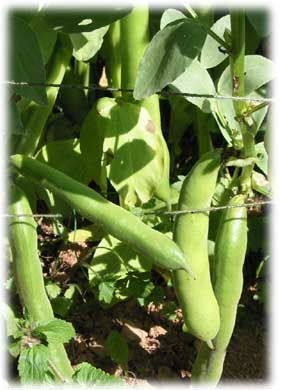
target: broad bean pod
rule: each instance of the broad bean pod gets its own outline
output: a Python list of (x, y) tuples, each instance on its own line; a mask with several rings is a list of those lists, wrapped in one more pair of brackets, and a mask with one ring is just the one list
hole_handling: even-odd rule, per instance
[(146, 257), (159, 267), (171, 270), (180, 269), (184, 270), (194, 277), (188, 265), (188, 260), (175, 242), (163, 234), (149, 227), (138, 218), (128, 211), (112, 203), (104, 198), (95, 191), (53, 168), (32, 158), (20, 155), (12, 155), (10, 159), (12, 167), (19, 173), (28, 177), (41, 186), (48, 189), (63, 200), (78, 213), (93, 222), (99, 224), (102, 229), (128, 245), (138, 253)]
[[(192, 379), (194, 383), (206, 383), (216, 385), (219, 381), (221, 377), (227, 348), (231, 338), (235, 324), (238, 304), (241, 296), (243, 285), (243, 267), (247, 246), (247, 212), (245, 207), (228, 209), (222, 214), (217, 234), (215, 249), (214, 264), (214, 287), (215, 295), (219, 304), (221, 323), (219, 331), (214, 341), (215, 350), (211, 351), (202, 344), (195, 362), (192, 373)], [(238, 205), (243, 204), (244, 199), (244, 195), (236, 195), (230, 200), (229, 205)]]
[[(173, 272), (173, 277), (174, 285), (179, 302), (183, 312), (184, 321), (188, 331), (201, 340), (208, 342), (215, 337), (219, 329), (220, 322), (219, 309), (213, 290), (210, 278), (208, 255), (208, 237), (209, 215), (206, 211), (201, 213), (180, 215), (176, 217), (174, 229), (174, 239), (189, 260), (192, 269), (196, 276), (195, 280), (191, 279), (188, 275), (180, 270)], [(181, 189), (178, 207), (181, 210), (204, 208), (209, 207), (215, 188), (221, 161), (221, 150), (214, 150), (203, 155), (192, 169), (184, 181)]]

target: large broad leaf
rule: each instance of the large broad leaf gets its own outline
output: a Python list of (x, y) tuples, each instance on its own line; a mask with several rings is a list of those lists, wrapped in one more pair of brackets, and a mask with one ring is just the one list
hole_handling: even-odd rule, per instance
[(125, 244), (110, 235), (108, 235), (102, 239), (97, 248), (88, 271), (89, 279), (94, 285), (97, 284), (101, 281), (114, 281), (125, 278), (129, 271), (145, 272), (151, 269), (151, 263), (147, 260), (142, 258), (138, 255), (129, 247)]
[(57, 38), (57, 33), (51, 28), (47, 25), (43, 18), (39, 17), (38, 16), (35, 20), (30, 23), (30, 25), (35, 33), (41, 50), (44, 63), (45, 64), (47, 63), (54, 49)]
[[(26, 22), (19, 18), (13, 16), (11, 19), (11, 28), (10, 35), (11, 46), (10, 67), (9, 65), (10, 72), (9, 77), (12, 81), (19, 82), (30, 82), (43, 84), (46, 83), (46, 77), (43, 59), (39, 45), (35, 34)], [(41, 88), (35, 87), (14, 85), (12, 90), (16, 93), (36, 102), (40, 105), (47, 105), (47, 100), (46, 89), (42, 87)]]
[(106, 26), (128, 14), (132, 8), (128, 6), (111, 6), (110, 9), (103, 8), (87, 9), (78, 8), (66, 11), (65, 9), (44, 9), (43, 14), (44, 18), (49, 25), (56, 31), (60, 31), (66, 33), (73, 33), (88, 32)]
[(205, 39), (206, 35), (205, 31), (191, 19), (185, 18), (173, 21), (155, 35), (149, 44), (140, 63), (137, 76), (134, 92), (134, 98), (137, 100), (147, 97), (160, 90), (173, 81), (181, 74), (182, 74), (191, 63), (199, 54)]
[[(245, 62), (244, 66), (245, 74), (245, 96), (251, 95), (251, 93), (270, 81), (274, 78), (274, 65), (272, 61), (262, 56), (258, 55), (249, 55), (245, 57)], [(227, 66), (220, 78), (218, 84), (218, 94), (232, 94), (232, 80), (231, 75), (230, 66)]]
[[(272, 80), (274, 76), (274, 66), (271, 60), (264, 57), (256, 55), (245, 56), (245, 96), (250, 96), (254, 98), (261, 98), (264, 94), (256, 90), (262, 86)], [(236, 115), (232, 100), (217, 100), (214, 114), (222, 133), (229, 144), (233, 143), (235, 147), (242, 139), (239, 125), (236, 119), (235, 120)], [(218, 93), (224, 95), (232, 95), (232, 80), (229, 65), (224, 71), (221, 76), (218, 83)], [(259, 110), (252, 114), (256, 129), (257, 131), (262, 123), (267, 111), (267, 107), (262, 108), (264, 109)], [(250, 102), (247, 106), (251, 107)]]
[[(133, 206), (138, 203), (145, 203), (152, 197), (163, 176), (164, 164), (164, 152), (159, 133), (155, 129), (150, 116), (146, 110), (138, 105), (108, 98), (103, 98), (98, 101), (96, 107), (92, 110), (92, 115), (86, 118), (86, 122), (81, 131), (81, 147), (83, 155), (88, 165), (92, 167), (95, 176), (98, 183), (102, 181), (102, 165), (107, 158), (109, 164), (107, 167), (107, 176), (113, 186), (120, 195), (123, 201), (126, 205)], [(102, 152), (104, 156), (101, 160)]]
[(160, 28), (161, 30), (169, 24), (177, 20), (186, 18), (186, 16), (180, 11), (176, 9), (170, 8), (163, 12), (160, 23)]
[(91, 32), (87, 32), (72, 34), (70, 34), (70, 38), (72, 42), (73, 46), (73, 56), (79, 61), (88, 61), (98, 52), (102, 45), (104, 36), (108, 30), (110, 26), (106, 26), (95, 30)]
[[(214, 95), (216, 91), (212, 80), (207, 70), (201, 65), (199, 61), (194, 60), (184, 73), (179, 76), (171, 85), (173, 90), (180, 92), (192, 93), (199, 94), (207, 94)], [(207, 99), (201, 98), (191, 98), (187, 96), (183, 97), (205, 112), (211, 112), (211, 106), (213, 101)]]
[[(200, 61), (203, 67), (207, 68), (212, 68), (216, 66), (225, 60), (228, 56), (228, 54), (224, 53), (223, 50), (220, 50), (221, 45), (215, 39), (208, 35), (202, 48), (201, 52)], [(213, 31), (221, 38), (224, 39), (223, 37), (225, 29), (231, 29), (230, 22), (230, 16), (226, 15), (215, 22), (211, 29)]]
[(256, 31), (259, 36), (263, 38), (269, 35), (271, 31), (271, 24), (269, 20), (269, 14), (267, 9), (259, 10), (254, 10), (250, 9), (246, 10), (246, 15), (248, 19)]

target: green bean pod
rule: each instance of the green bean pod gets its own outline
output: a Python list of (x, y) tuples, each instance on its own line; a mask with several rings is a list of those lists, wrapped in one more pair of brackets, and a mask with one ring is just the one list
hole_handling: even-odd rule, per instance
[[(220, 310), (221, 325), (218, 333), (214, 341), (215, 350), (209, 351), (203, 344), (201, 346), (192, 371), (192, 378), (193, 382), (204, 382), (216, 385), (221, 378), (226, 351), (232, 335), (235, 324), (238, 304), (241, 296), (243, 285), (243, 267), (247, 246), (247, 212), (245, 207), (227, 209), (222, 215), (218, 230), (215, 248), (214, 267), (214, 289)], [(236, 195), (230, 200), (229, 205), (239, 205), (244, 203), (244, 195)]]
[[(20, 217), (14, 216), (9, 221), (9, 236), (12, 252), (16, 284), (22, 305), (26, 308), (30, 317), (33, 322), (46, 321), (52, 320), (54, 317), (53, 311), (45, 289), (43, 275), (37, 248), (37, 239), (36, 224), (33, 218), (24, 216)], [(49, 344), (50, 359), (65, 380), (70, 380), (72, 376), (73, 371), (65, 350), (63, 344)], [(13, 215), (22, 214), (33, 214), (28, 201), (24, 193), (19, 187), (12, 185), (10, 193), (10, 198), (9, 213)]]
[[(196, 276), (194, 281), (185, 273), (181, 271), (175, 271), (173, 274), (174, 285), (179, 302), (183, 312), (184, 321), (188, 331), (195, 336), (200, 339), (207, 342), (213, 339), (216, 335), (219, 329), (220, 321), (218, 305), (213, 291), (210, 276), (208, 256), (208, 239), (209, 217), (208, 212), (203, 212), (192, 214), (183, 214), (176, 217), (174, 229), (174, 239), (189, 260), (192, 269)], [(193, 209), (210, 207), (211, 201), (215, 188), (221, 160), (221, 150), (214, 150), (203, 155), (192, 169), (184, 181), (181, 191), (178, 206), (179, 210)]]
[(63, 200), (73, 208), (81, 215), (93, 222), (99, 224), (102, 229), (128, 245), (138, 253), (148, 258), (156, 265), (162, 268), (174, 270), (177, 269), (183, 269), (190, 273), (187, 261), (185, 256), (178, 246), (168, 237), (144, 224), (141, 220), (128, 211), (110, 202), (93, 190), (48, 165), (28, 157), (20, 155), (15, 155), (10, 158), (12, 166), (19, 173), (28, 177), (44, 188), (48, 189)]

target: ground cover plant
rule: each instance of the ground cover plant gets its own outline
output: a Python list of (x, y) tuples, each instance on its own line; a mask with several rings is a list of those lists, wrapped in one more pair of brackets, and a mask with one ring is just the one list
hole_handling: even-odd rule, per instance
[(9, 14), (10, 54), (8, 101), (9, 187), (7, 258), (8, 270), (5, 286), (9, 299), (5, 305), (6, 331), (8, 342), (10, 380), (28, 383), (126, 384), (157, 380), (174, 380), (215, 385), (227, 379), (266, 380), (266, 328), (269, 251), (266, 234), (269, 224), (268, 205), (272, 197), (270, 167), (270, 84), (274, 77), (274, 66), (269, 57), (270, 25), (267, 10), (194, 8), (186, 4), (157, 10), (148, 5), (113, 7), (109, 9), (12, 9)]

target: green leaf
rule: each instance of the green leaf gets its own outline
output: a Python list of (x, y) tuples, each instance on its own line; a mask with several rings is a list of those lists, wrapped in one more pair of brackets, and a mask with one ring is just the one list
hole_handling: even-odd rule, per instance
[(48, 283), (45, 287), (46, 290), (49, 297), (52, 299), (56, 298), (60, 293), (61, 291), (61, 289), (57, 284), (53, 283)]
[[(251, 95), (251, 93), (270, 81), (274, 78), (275, 69), (274, 65), (272, 61), (262, 56), (258, 55), (249, 55), (245, 57), (245, 62), (244, 66), (245, 72), (245, 96)], [(227, 66), (220, 78), (218, 84), (218, 93), (223, 94), (232, 95), (232, 81), (230, 69), (230, 66)]]
[(1, 301), (0, 305), (1, 313), (3, 316), (5, 320), (6, 324), (6, 333), (8, 337), (12, 336), (15, 338), (19, 337), (22, 333), (19, 327), (19, 319), (15, 316), (14, 312), (11, 307), (7, 304)]
[(68, 313), (72, 304), (72, 300), (65, 297), (58, 296), (51, 301), (52, 307), (54, 311), (54, 313), (60, 316), (65, 317)]
[(118, 332), (114, 330), (110, 332), (110, 333), (106, 340), (105, 345), (106, 348), (112, 360), (123, 368), (126, 368), (128, 364), (128, 346), (126, 341), (122, 335)]
[(256, 191), (267, 197), (271, 198), (272, 196), (272, 190), (269, 182), (264, 175), (258, 172), (254, 171), (253, 170), (252, 177), (252, 188)]
[[(80, 143), (78, 139), (72, 139), (68, 140), (65, 140), (49, 142), (41, 148), (36, 157), (40, 161), (45, 163), (57, 169), (76, 180), (84, 184), (88, 184), (90, 181), (92, 176), (89, 168), (81, 155), (80, 148)], [(71, 212), (71, 210), (65, 202), (55, 196), (48, 191), (44, 194), (48, 197), (48, 204), (52, 206), (52, 211), (58, 211), (64, 215), (68, 216)]]
[(80, 147), (80, 143), (78, 139), (72, 139), (68, 140), (55, 141), (50, 142), (42, 147), (36, 157), (40, 161), (46, 163), (52, 167), (57, 169), (76, 180), (84, 184), (88, 184), (91, 179), (91, 175), (88, 168), (83, 159), (81, 155)]
[(167, 25), (155, 35), (149, 44), (140, 63), (137, 76), (134, 92), (134, 99), (139, 100), (145, 98), (162, 89), (170, 83), (174, 81), (179, 75), (183, 73), (186, 69), (199, 54), (205, 39), (206, 35), (205, 31), (191, 19), (185, 18), (174, 21)]
[(21, 382), (22, 384), (33, 383), (38, 384), (44, 382), (45, 376), (48, 369), (48, 348), (43, 345), (34, 345), (30, 348), (24, 348), (21, 352), (18, 363), (18, 370)]
[(9, 111), (10, 116), (9, 121), (9, 128), (10, 134), (15, 135), (22, 135), (24, 132), (25, 131), (23, 126), (21, 118), (20, 113), (16, 104), (12, 99), (9, 104), (9, 108), (10, 112)]
[(107, 304), (110, 304), (113, 298), (114, 293), (115, 289), (114, 282), (101, 282), (98, 286), (99, 293), (98, 296), (99, 301), (103, 301)]
[(89, 279), (93, 285), (98, 284), (100, 280), (101, 282), (124, 279), (127, 275), (129, 271), (145, 272), (151, 269), (151, 263), (146, 259), (141, 258), (128, 246), (110, 235), (106, 235), (102, 240), (97, 247), (88, 271)]
[(160, 28), (161, 30), (169, 24), (177, 20), (186, 18), (186, 16), (180, 11), (176, 9), (170, 8), (163, 12), (160, 23)]
[[(173, 90), (178, 92), (182, 92), (200, 94), (205, 94), (214, 95), (216, 91), (212, 80), (207, 70), (201, 65), (199, 61), (195, 60), (187, 68), (185, 72), (180, 75), (177, 79), (173, 81), (171, 85)], [(185, 95), (184, 98), (201, 109), (202, 111), (207, 113), (212, 111), (212, 101), (207, 99), (201, 98), (191, 98)]]
[(256, 149), (257, 158), (256, 165), (260, 168), (262, 172), (266, 175), (268, 174), (268, 155), (266, 151), (264, 146), (264, 142), (259, 142), (261, 143), (257, 143), (255, 147)]
[(78, 8), (66, 11), (64, 8), (56, 8), (55, 10), (45, 9), (42, 13), (45, 20), (55, 31), (60, 31), (66, 33), (74, 33), (87, 32), (95, 30), (108, 25), (128, 14), (132, 8), (128, 6), (111, 6), (110, 11), (100, 8), (90, 9), (82, 8)]
[[(221, 45), (213, 38), (209, 35), (207, 35), (205, 42), (202, 48), (201, 53), (200, 59), (201, 65), (207, 69), (212, 68), (218, 65), (225, 60), (228, 56), (228, 54), (221, 51), (219, 49)], [(224, 33), (225, 29), (231, 30), (230, 21), (230, 17), (231, 16), (227, 15), (217, 20), (211, 28), (211, 30), (215, 32), (220, 38), (224, 39)]]
[(36, 35), (37, 40), (40, 47), (43, 59), (44, 64), (47, 64), (48, 60), (49, 60), (54, 49), (57, 38), (57, 33), (51, 28), (47, 25), (43, 18), (39, 17), (38, 16), (35, 20), (30, 23), (30, 25)]
[(72, 378), (74, 382), (81, 384), (85, 384), (106, 385), (116, 385), (124, 383), (122, 379), (109, 374), (100, 369), (95, 367), (88, 363), (84, 362), (76, 366), (75, 373), (74, 373)]
[(50, 343), (65, 343), (75, 336), (75, 331), (72, 324), (60, 319), (55, 319), (50, 321), (42, 323), (33, 330), (33, 334), (37, 336), (45, 336), (49, 344)]
[(75, 243), (91, 241), (101, 241), (105, 234), (103, 230), (97, 225), (96, 224), (92, 224), (85, 227), (84, 228), (75, 230), (70, 232), (68, 236), (68, 241), (71, 242)]
[(124, 102), (122, 100), (107, 98), (102, 98), (97, 101), (96, 106), (87, 117), (83, 125), (81, 132), (81, 148), (83, 156), (89, 167), (92, 167), (93, 175), (96, 182), (101, 185), (104, 180), (103, 175), (105, 163), (107, 159), (107, 175), (112, 185), (122, 198), (125, 205), (134, 206), (140, 203), (144, 203), (151, 199), (159, 184), (163, 176), (164, 168), (164, 155), (165, 151), (160, 134), (155, 129), (148, 111), (144, 108), (136, 104)]
[(259, 10), (255, 10), (249, 9), (247, 10), (246, 11), (246, 15), (248, 19), (252, 25), (259, 36), (263, 38), (267, 36), (271, 33), (271, 24), (269, 21), (269, 14), (267, 9)]
[[(14, 42), (11, 46), (10, 61), (10, 72), (9, 76), (10, 80), (17, 82), (30, 82), (43, 84), (46, 83), (46, 77), (43, 59), (39, 45), (35, 34), (25, 21), (19, 18), (12, 16), (10, 23), (11, 29), (10, 34), (11, 42)], [(46, 88), (44, 87), (39, 88), (39, 87), (22, 86), (14, 85), (13, 90), (14, 92), (27, 98), (41, 105), (47, 105), (47, 101)]]
[(72, 42), (73, 46), (73, 56), (79, 61), (87, 61), (91, 59), (100, 49), (102, 45), (104, 35), (108, 32), (109, 26), (104, 27), (100, 28), (90, 32), (86, 32), (74, 34), (70, 34), (70, 38)]

